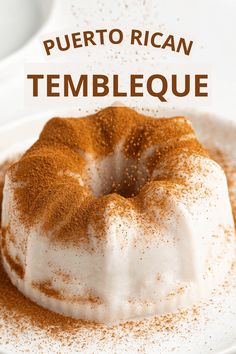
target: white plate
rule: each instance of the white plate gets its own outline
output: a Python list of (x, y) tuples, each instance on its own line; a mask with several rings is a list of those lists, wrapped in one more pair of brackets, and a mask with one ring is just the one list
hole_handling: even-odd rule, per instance
[[(47, 338), (42, 341), (41, 336), (45, 336), (45, 332), (39, 333), (32, 328), (29, 334), (34, 339), (29, 347), (26, 340), (26, 334), (22, 334), (22, 337), (17, 339), (17, 346), (14, 338), (7, 338), (7, 332), (0, 329), (0, 351), (5, 354), (23, 352), (38, 353), (38, 343), (42, 346), (40, 353), (109, 353), (138, 353), (138, 352), (167, 354), (171, 353), (178, 354), (190, 353), (195, 354), (206, 354), (210, 353), (225, 354), (231, 354), (236, 353), (236, 272), (234, 268), (228, 282), (235, 285), (228, 285), (227, 290), (214, 295), (214, 301), (207, 305), (202, 305), (196, 321), (190, 319), (181, 321), (178, 331), (168, 331), (152, 333), (152, 337), (148, 338), (130, 336), (119, 326), (115, 331), (115, 338), (108, 335), (106, 341), (100, 342), (98, 333), (94, 330), (84, 328), (83, 332), (77, 334), (82, 339), (92, 336), (93, 340), (86, 346), (81, 348), (76, 341), (69, 347), (65, 346), (61, 347), (59, 340)], [(0, 161), (13, 156), (17, 152), (22, 152), (36, 140), (45, 122), (53, 116), (78, 116), (78, 110), (63, 112), (52, 112), (27, 118), (21, 121), (10, 124), (0, 129)], [(236, 124), (222, 119), (213, 115), (185, 110), (181, 110), (181, 114), (187, 115), (191, 120), (197, 132), (199, 139), (208, 147), (212, 148), (212, 144), (226, 153), (236, 163)], [(176, 112), (166, 110), (154, 114), (169, 116), (176, 115)], [(153, 322), (148, 320), (142, 329), (147, 330), (148, 324)], [(0, 324), (4, 324), (4, 319), (0, 317)], [(115, 340), (120, 334), (120, 341)], [(147, 114), (153, 114), (150, 110)]]

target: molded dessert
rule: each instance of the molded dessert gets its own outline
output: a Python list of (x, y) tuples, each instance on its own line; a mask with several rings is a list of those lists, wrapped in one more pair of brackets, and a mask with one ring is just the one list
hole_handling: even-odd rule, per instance
[(174, 311), (194, 304), (209, 294), (224, 278), (231, 266), (234, 256), (234, 227), (225, 174), (219, 165), (210, 158), (207, 152), (197, 139), (189, 121), (185, 117), (163, 118), (159, 119), (145, 116), (125, 107), (110, 107), (84, 118), (53, 118), (45, 126), (38, 140), (7, 173), (4, 186), (2, 220), (3, 233), (2, 242), (2, 255), (4, 266), (13, 284), (30, 299), (53, 311), (77, 318), (110, 324)]

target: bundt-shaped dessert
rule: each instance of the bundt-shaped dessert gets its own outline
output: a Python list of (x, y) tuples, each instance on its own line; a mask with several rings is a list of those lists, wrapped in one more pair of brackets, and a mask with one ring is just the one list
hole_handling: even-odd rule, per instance
[(128, 108), (111, 106), (85, 118), (53, 118), (45, 126), (37, 142), (9, 170), (6, 176), (3, 199), (2, 224), (3, 228), (2, 243), (2, 255), (4, 266), (13, 284), (30, 299), (51, 310), (77, 318), (102, 322), (109, 324), (169, 312), (191, 305), (206, 295), (221, 282), (231, 265), (234, 255), (234, 228), (225, 175), (220, 166), (209, 157), (207, 152), (199, 142), (189, 121), (182, 117), (160, 119), (144, 116)]

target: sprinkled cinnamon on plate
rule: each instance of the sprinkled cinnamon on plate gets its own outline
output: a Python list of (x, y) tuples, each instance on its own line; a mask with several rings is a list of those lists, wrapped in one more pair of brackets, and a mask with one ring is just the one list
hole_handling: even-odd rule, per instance
[[(176, 333), (184, 339), (189, 340), (194, 327), (197, 328), (197, 324), (202, 311), (202, 307), (195, 307), (175, 313), (135, 322), (131, 321), (125, 323), (118, 326), (108, 327), (103, 325), (65, 317), (49, 311), (33, 303), (22, 295), (11, 283), (0, 264), (0, 340), (0, 344), (8, 344), (1, 340), (1, 336), (5, 337), (5, 333), (14, 344), (16, 352), (38, 352), (36, 353), (46, 352), (42, 348), (46, 347), (52, 353), (63, 352), (63, 348), (73, 348), (82, 353), (89, 349), (95, 342), (97, 351), (104, 351), (104, 345), (110, 342), (110, 353), (114, 349), (114, 345), (124, 344), (126, 347), (125, 352), (129, 353), (130, 344), (134, 341), (146, 341), (155, 348), (158, 348), (159, 344), (155, 339), (156, 332), (160, 332), (164, 334), (163, 340)], [(223, 293), (227, 290), (229, 285), (226, 281), (222, 288)], [(215, 300), (210, 300), (209, 304), (214, 307)], [(187, 322), (189, 330), (183, 329)], [(207, 316), (203, 321), (208, 322)], [(59, 342), (59, 349), (56, 348)], [(144, 347), (142, 352), (146, 352)], [(204, 307), (208, 306), (205, 302)], [(4, 328), (1, 326), (4, 322)]]

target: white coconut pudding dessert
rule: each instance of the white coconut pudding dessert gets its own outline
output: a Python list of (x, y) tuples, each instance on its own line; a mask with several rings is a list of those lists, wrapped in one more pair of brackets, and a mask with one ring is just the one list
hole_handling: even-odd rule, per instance
[(221, 283), (232, 264), (235, 255), (234, 226), (226, 178), (223, 169), (210, 158), (206, 150), (197, 139), (191, 123), (185, 117), (162, 118), (158, 119), (142, 115), (127, 107), (110, 107), (84, 118), (52, 118), (45, 126), (38, 140), (7, 172), (4, 185), (2, 211), (2, 258), (5, 269), (13, 284), (26, 296), (40, 305), (56, 312), (76, 318), (110, 324), (173, 312), (179, 309), (191, 306), (210, 294), (215, 287)]

